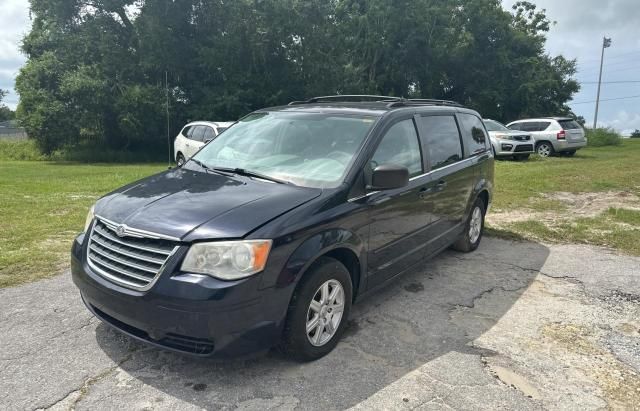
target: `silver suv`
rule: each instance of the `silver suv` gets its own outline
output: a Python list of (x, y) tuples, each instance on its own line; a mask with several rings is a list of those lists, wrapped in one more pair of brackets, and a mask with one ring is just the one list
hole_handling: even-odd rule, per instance
[(564, 117), (551, 117), (547, 118), (537, 118), (533, 119), (519, 120), (510, 123), (506, 126), (512, 130), (524, 131), (530, 133), (535, 141), (535, 147), (537, 154), (543, 157), (547, 157), (556, 153), (573, 156), (577, 150), (587, 145), (585, 133), (581, 126), (572, 118)]

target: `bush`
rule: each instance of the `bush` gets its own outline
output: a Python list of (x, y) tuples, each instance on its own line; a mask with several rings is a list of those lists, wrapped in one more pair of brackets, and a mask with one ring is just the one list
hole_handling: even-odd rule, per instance
[(34, 140), (0, 140), (0, 160), (26, 160), (30, 161), (39, 160), (44, 160), (46, 156), (41, 154)]
[(622, 145), (622, 136), (611, 128), (597, 128), (595, 129), (586, 129), (586, 134), (588, 141), (588, 145), (594, 147), (595, 147)]
[(29, 139), (27, 140), (10, 140), (4, 141), (0, 140), (0, 160), (27, 161), (67, 161), (91, 163), (132, 163), (161, 162), (168, 161), (168, 156), (166, 144), (152, 147), (145, 150), (127, 151), (109, 149), (100, 145), (67, 147), (56, 150), (47, 155), (40, 152), (36, 141)]

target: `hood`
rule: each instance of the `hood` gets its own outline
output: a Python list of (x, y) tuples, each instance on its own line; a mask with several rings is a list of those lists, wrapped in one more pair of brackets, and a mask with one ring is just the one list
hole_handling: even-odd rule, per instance
[(241, 238), (262, 225), (284, 213), (305, 203), (320, 195), (321, 190), (267, 182), (239, 176), (228, 177), (223, 175), (180, 168), (158, 174), (124, 187), (109, 194), (97, 202), (95, 210), (96, 215), (127, 226), (173, 237), (186, 241), (202, 239)]
[(509, 130), (507, 131), (489, 131), (489, 135), (493, 137), (495, 137), (498, 135), (519, 136), (531, 136), (531, 133), (529, 132), (514, 130)]

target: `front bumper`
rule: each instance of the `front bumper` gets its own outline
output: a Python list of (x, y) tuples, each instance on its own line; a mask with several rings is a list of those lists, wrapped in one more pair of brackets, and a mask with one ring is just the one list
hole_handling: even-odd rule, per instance
[(534, 143), (533, 140), (524, 141), (512, 140), (496, 139), (496, 143), (494, 144), (495, 154), (497, 156), (512, 156), (516, 154), (533, 154), (535, 151)]
[(158, 347), (191, 355), (213, 357), (239, 357), (267, 350), (279, 341), (292, 291), (290, 287), (282, 288), (260, 288), (260, 275), (236, 281), (222, 281), (208, 276), (179, 272), (179, 255), (170, 261), (154, 286), (149, 291), (136, 291), (119, 286), (94, 273), (86, 263), (86, 255), (84, 235), (80, 235), (74, 242), (71, 255), (71, 270), (74, 283), (79, 288), (83, 302), (94, 315), (107, 324), (134, 338)]

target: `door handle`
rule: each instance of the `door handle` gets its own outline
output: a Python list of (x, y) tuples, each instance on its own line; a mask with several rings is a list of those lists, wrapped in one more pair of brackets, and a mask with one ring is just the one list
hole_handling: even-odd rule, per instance
[(442, 180), (438, 182), (435, 187), (436, 191), (442, 191), (447, 186), (447, 182), (443, 180)]
[(441, 191), (447, 186), (447, 182), (443, 180), (442, 180), (437, 183), (437, 184), (433, 186), (425, 187), (419, 190), (419, 195), (420, 199), (426, 199), (428, 196), (430, 194)]

